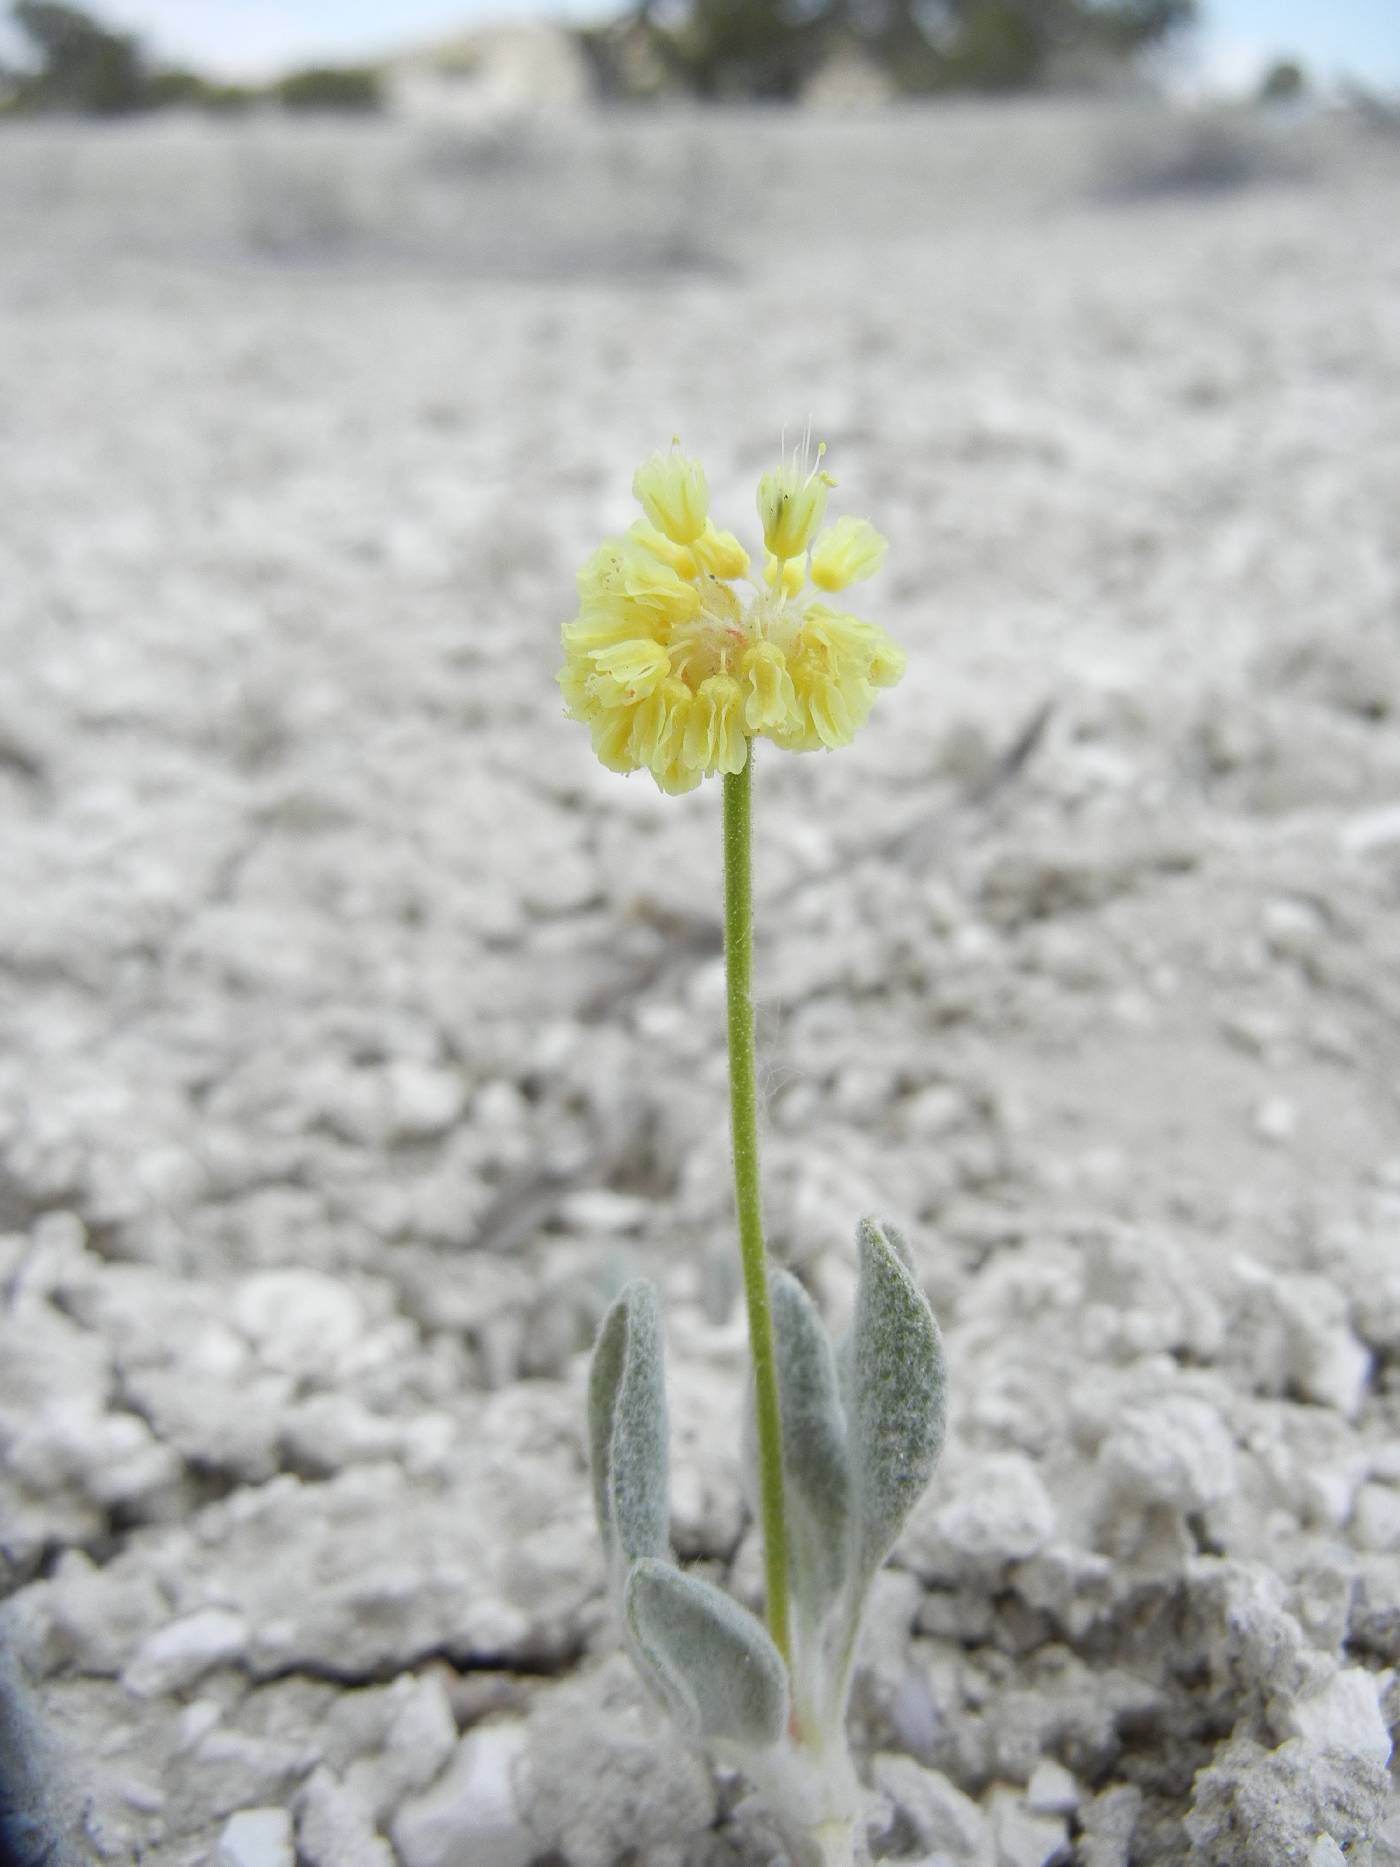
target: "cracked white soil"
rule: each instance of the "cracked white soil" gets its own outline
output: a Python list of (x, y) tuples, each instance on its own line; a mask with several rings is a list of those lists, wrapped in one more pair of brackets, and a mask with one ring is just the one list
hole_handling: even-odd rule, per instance
[(815, 418), (846, 502), (890, 534), (890, 570), (860, 594), (910, 651), (910, 673), (841, 756), (756, 762), (760, 1021), (771, 1242), (838, 1318), (851, 1296), (854, 1221), (869, 1209), (903, 1222), (948, 1336), (955, 1399), (947, 1459), (882, 1582), (852, 1711), (880, 1855), (973, 1867), (1383, 1867), (1400, 1859), (1391, 1763), (1400, 1636), (1400, 142), (1345, 118), (1214, 125), (1068, 103), (863, 119), (647, 117), (465, 126), (8, 128), (0, 145), (0, 1614), (8, 1656), (0, 1833), (17, 1860), (223, 1867), (755, 1867), (772, 1856), (762, 1819), (667, 1732), (617, 1656), (590, 1519), (580, 1420), (587, 1340), (621, 1277), (657, 1277), (670, 1321), (677, 1551), (751, 1593), (759, 1573), (736, 1461), (743, 1358), (726, 1173), (715, 787), (676, 801), (596, 768), (551, 683), (575, 564), (628, 514), (632, 464), (677, 429), (709, 465), (717, 509), (742, 532), (780, 430)]

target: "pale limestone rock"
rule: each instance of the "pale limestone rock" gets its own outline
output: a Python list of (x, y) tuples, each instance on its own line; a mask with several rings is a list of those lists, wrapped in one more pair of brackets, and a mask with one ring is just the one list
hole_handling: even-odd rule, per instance
[(1214, 1359), (1226, 1328), (1221, 1306), (1211, 1284), (1178, 1239), (1168, 1232), (1125, 1225), (1092, 1234), (1082, 1246), (1083, 1278), (1082, 1327), (1097, 1352), (1122, 1362), (1156, 1352), (1186, 1350), (1198, 1361)]
[(182, 1692), (215, 1667), (240, 1660), (245, 1650), (250, 1632), (244, 1615), (227, 1609), (211, 1607), (178, 1619), (146, 1638), (121, 1676), (126, 1687), (143, 1698)]
[(613, 1867), (618, 1856), (634, 1849), (643, 1860), (702, 1836), (715, 1820), (715, 1793), (708, 1768), (643, 1695), (629, 1665), (619, 1656), (599, 1670), (539, 1696), (529, 1716), (529, 1786), (524, 1811), (539, 1853), (559, 1847), (573, 1867)]
[(295, 1858), (291, 1815), (285, 1809), (244, 1809), (230, 1817), (221, 1831), (213, 1861), (213, 1867), (294, 1867)]
[[(99, 1335), (80, 1327), (40, 1298), (19, 1287), (19, 1293), (6, 1315), (6, 1336), (24, 1345), (24, 1354), (0, 1354), (0, 1427), (9, 1442), (5, 1465), (12, 1468), (19, 1440), (60, 1403), (86, 1422), (102, 1412), (108, 1383), (108, 1348)], [(54, 1490), (59, 1473), (51, 1473), (45, 1483), (45, 1467), (37, 1461), (29, 1479), (40, 1490)]]
[(466, 1101), (466, 1089), (460, 1075), (451, 1070), (416, 1060), (400, 1058), (390, 1063), (386, 1070), (391, 1138), (397, 1142), (415, 1142), (436, 1138), (451, 1129), (461, 1117)]
[(447, 1690), (437, 1670), (418, 1678), (404, 1676), (389, 1689), (392, 1708), (387, 1730), (372, 1754), (358, 1758), (345, 1773), (346, 1786), (364, 1802), (381, 1823), (409, 1796), (426, 1789), (444, 1768), (457, 1743), (457, 1728)]
[[(1392, 1216), (1379, 1237), (1369, 1241), (1369, 1249), (1354, 1250), (1349, 1256), (1354, 1258), (1356, 1273), (1352, 1287), (1352, 1308), (1354, 1324), (1361, 1337), (1374, 1352), (1387, 1355), (1400, 1354), (1400, 1268), (1394, 1261)], [(1388, 1195), (1392, 1211), (1400, 1211), (1400, 1190)]]
[(323, 1767), (315, 1770), (298, 1799), (297, 1856), (309, 1867), (395, 1867), (394, 1856), (387, 1842), (377, 1833), (373, 1820), (361, 1801), (329, 1770)]
[(1026, 1791), (1026, 1805), (1033, 1814), (1074, 1815), (1083, 1800), (1083, 1791), (1072, 1773), (1053, 1759), (1043, 1759), (1032, 1772)]
[(1018, 1452), (991, 1454), (968, 1465), (965, 1482), (954, 1489), (951, 1476), (934, 1485), (915, 1508), (900, 1544), (909, 1563), (928, 1580), (954, 1580), (987, 1574), (1036, 1555), (1052, 1540), (1055, 1530), (1055, 1509), (1033, 1461)]
[(222, 1722), (214, 1722), (183, 1748), (211, 1800), (224, 1805), (272, 1805), (290, 1798), (322, 1760), (319, 1744), (302, 1731), (285, 1738), (257, 1736)]
[(599, 878), (596, 866), (581, 853), (562, 850), (546, 861), (530, 867), (522, 883), (522, 902), (531, 913), (546, 917), (576, 912), (599, 894)]
[(526, 1766), (528, 1740), (525, 1726), (518, 1721), (485, 1724), (466, 1734), (445, 1771), (429, 1789), (405, 1802), (392, 1823), (392, 1838), (403, 1867), (525, 1867), (539, 1850), (521, 1813), (519, 1780)]
[(875, 1680), (891, 1698), (907, 1677), (911, 1664), (910, 1639), (925, 1595), (916, 1575), (886, 1566), (875, 1573), (867, 1595), (860, 1642), (860, 1668), (868, 1683)]
[(342, 1282), (312, 1269), (289, 1268), (259, 1272), (245, 1279), (234, 1292), (233, 1317), (253, 1343), (261, 1359), (267, 1366), (300, 1379), (333, 1375), (357, 1344), (366, 1326), (363, 1308), (355, 1293)]
[(1298, 1620), (1286, 1609), (1284, 1585), (1274, 1573), (1252, 1565), (1198, 1557), (1189, 1566), (1187, 1574), (1191, 1604), (1197, 1617), (1204, 1658), (1217, 1670), (1228, 1668), (1242, 1689), (1289, 1701), (1309, 1674), (1310, 1656)]
[(422, 1476), (440, 1468), (448, 1456), (457, 1428), (449, 1415), (439, 1412), (420, 1412), (407, 1419), (374, 1412), (347, 1393), (329, 1392), (316, 1394), (287, 1408), (280, 1419), (280, 1439), (287, 1459), (297, 1470), (316, 1475), (327, 1475), (355, 1463), (397, 1458), (412, 1473)]
[(1100, 1448), (1099, 1466), (1110, 1491), (1152, 1505), (1161, 1505), (1183, 1514), (1202, 1510), (1230, 1496), (1236, 1485), (1235, 1443), (1214, 1408), (1188, 1395), (1165, 1395), (1158, 1401), (1127, 1408), (1120, 1423)]
[(1134, 1785), (1123, 1784), (1101, 1792), (1080, 1814), (1083, 1833), (1081, 1848), (1085, 1867), (1129, 1867), (1133, 1838), (1144, 1801), (1143, 1792)]
[(672, 1441), (672, 1534), (678, 1550), (685, 1554), (722, 1556), (734, 1547), (744, 1529), (746, 1518), (741, 1454), (744, 1432), (740, 1400), (744, 1351), (730, 1338), (719, 1351), (701, 1336), (692, 1349), (687, 1340), (688, 1323), (678, 1318), (668, 1372), (668, 1395)]
[(1387, 1772), (1377, 1764), (1319, 1751), (1302, 1737), (1268, 1751), (1246, 1736), (1238, 1735), (1220, 1747), (1212, 1764), (1196, 1776), (1193, 1805), (1184, 1822), (1191, 1844), (1190, 1867), (1280, 1867), (1280, 1863), (1303, 1862), (1320, 1833), (1331, 1836), (1348, 1855), (1369, 1839), (1391, 1790)]
[[(577, 1396), (560, 1386), (513, 1387), (475, 1403), (442, 1467), (415, 1478), (398, 1462), (355, 1463), (324, 1482), (306, 1483), (284, 1474), (266, 1485), (236, 1492), (201, 1514), (194, 1558), (178, 1548), (173, 1534), (152, 1540), (152, 1553), (169, 1546), (174, 1579), (183, 1580), (194, 1560), (204, 1600), (216, 1599), (243, 1614), (248, 1622), (247, 1664), (257, 1677), (304, 1668), (350, 1677), (402, 1672), (433, 1651), (536, 1663), (568, 1642), (582, 1604), (597, 1595), (602, 1569), (587, 1488), (579, 1482)], [(492, 1509), (464, 1531), (462, 1497), (491, 1497)]]
[(271, 1477), (278, 1467), (277, 1433), (294, 1386), (293, 1376), (264, 1370), (243, 1373), (226, 1367), (207, 1369), (197, 1357), (171, 1365), (144, 1367), (132, 1373), (129, 1394), (162, 1439), (191, 1464), (228, 1475), (244, 1483), (259, 1483)]
[(528, 1128), (529, 1105), (515, 1083), (498, 1077), (483, 1084), (472, 1099), (470, 1117), (471, 1127), (485, 1135), (513, 1135)]
[(1353, 1759), (1385, 1769), (1389, 1762), (1393, 1745), (1378, 1700), (1377, 1675), (1355, 1666), (1335, 1673), (1320, 1690), (1296, 1699), (1280, 1720), (1288, 1735), (1300, 1737), (1319, 1752)]
[(972, 1114), (969, 1098), (963, 1090), (950, 1084), (935, 1084), (921, 1090), (901, 1103), (900, 1113), (908, 1133), (913, 1137), (925, 1141), (939, 1140), (965, 1126)]
[(323, 1477), (353, 1463), (392, 1458), (398, 1450), (402, 1432), (397, 1422), (375, 1414), (349, 1394), (319, 1393), (286, 1408), (281, 1421), (281, 1440), (289, 1463), (297, 1470)]
[(952, 1867), (994, 1867), (996, 1856), (991, 1829), (981, 1808), (939, 1772), (924, 1768), (910, 1758), (887, 1753), (876, 1757), (871, 1768), (875, 1786), (891, 1801), (917, 1846), (949, 1861)]
[(132, 1413), (95, 1411), (81, 1400), (51, 1398), (15, 1432), (8, 1449), (8, 1474), (38, 1497), (70, 1487), (104, 1511), (116, 1506), (139, 1507), (177, 1484), (183, 1472), (178, 1454), (156, 1440), (145, 1422)]
[(1080, 1638), (1096, 1620), (1102, 1619), (1109, 1609), (1116, 1570), (1113, 1560), (1102, 1552), (1087, 1550), (1069, 1542), (1054, 1542), (1017, 1566), (1015, 1579), (1016, 1593), (1027, 1606), (1050, 1615), (1074, 1639)]
[(1262, 1140), (1281, 1146), (1292, 1140), (1297, 1131), (1300, 1117), (1296, 1102), (1286, 1096), (1271, 1096), (1259, 1103), (1254, 1112), (1253, 1123), (1255, 1131)]
[(1347, 1636), (1348, 1624), (1357, 1590), (1355, 1566), (1341, 1555), (1325, 1552), (1299, 1566), (1291, 1580), (1287, 1606), (1315, 1649), (1328, 1654), (1338, 1654)]
[(1233, 1266), (1239, 1289), (1237, 1312), (1226, 1343), (1226, 1360), (1244, 1366), (1261, 1392), (1282, 1394), (1293, 1387), (1315, 1403), (1332, 1407), (1349, 1419), (1356, 1417), (1369, 1384), (1373, 1357), (1349, 1326), (1347, 1298), (1335, 1284), (1316, 1276), (1278, 1274), (1252, 1261), (1239, 1258)]
[(1395, 1807), (1378, 1822), (1373, 1836), (1374, 1856), (1374, 1867), (1400, 1867), (1400, 1807)]
[(1355, 1496), (1350, 1525), (1353, 1539), (1361, 1549), (1378, 1552), (1400, 1551), (1400, 1489), (1391, 1484), (1368, 1483), (1361, 1486)]
[(153, 1575), (141, 1570), (122, 1570), (110, 1564), (100, 1568), (79, 1551), (70, 1550), (61, 1558), (49, 1580), (32, 1590), (29, 1597), (44, 1672), (71, 1670), (98, 1676), (118, 1676), (142, 1640), (166, 1624), (170, 1610)]
[(200, 1698), (189, 1702), (181, 1710), (175, 1722), (175, 1742), (177, 1755), (199, 1747), (207, 1736), (221, 1723), (223, 1709), (217, 1701), (207, 1698)]
[(562, 1196), (560, 1212), (578, 1231), (608, 1235), (638, 1232), (643, 1229), (651, 1213), (650, 1203), (634, 1196), (599, 1187), (581, 1187)]
[(1065, 1867), (1072, 1857), (1068, 1824), (1063, 1816), (1036, 1814), (1029, 1810), (1022, 1796), (1004, 1787), (995, 1787), (989, 1794), (987, 1801), (995, 1842), (997, 1867)]
[(1363, 812), (1346, 820), (1342, 825), (1340, 838), (1343, 848), (1353, 855), (1367, 855), (1383, 852), (1400, 843), (1400, 804), (1392, 803)]

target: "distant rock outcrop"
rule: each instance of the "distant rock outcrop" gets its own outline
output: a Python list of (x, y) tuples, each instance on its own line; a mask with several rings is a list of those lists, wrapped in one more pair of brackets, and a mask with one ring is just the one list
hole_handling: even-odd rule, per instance
[(583, 106), (592, 98), (593, 86), (588, 63), (575, 36), (564, 29), (539, 22), (477, 31), (391, 59), (383, 69), (385, 92), (391, 108), (405, 115), (448, 122), (481, 122), (540, 109)]

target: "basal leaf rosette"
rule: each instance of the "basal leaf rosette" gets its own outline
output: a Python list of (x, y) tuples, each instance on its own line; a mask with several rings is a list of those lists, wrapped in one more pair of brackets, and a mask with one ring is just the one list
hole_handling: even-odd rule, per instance
[(647, 769), (665, 793), (684, 793), (715, 772), (738, 773), (745, 765), (750, 737), (763, 735), (789, 751), (832, 749), (847, 744), (870, 714), (877, 689), (897, 683), (906, 658), (885, 631), (826, 600), (881, 569), (886, 542), (865, 519), (845, 517), (822, 529), (831, 477), (822, 469), (822, 448), (811, 462), (802, 449), (760, 480), (757, 502), (764, 539), (763, 568), (756, 576), (739, 538), (712, 523), (705, 469), (676, 446), (643, 462), (632, 485), (645, 516), (624, 535), (605, 541), (578, 573), (579, 613), (561, 632), (566, 662), (558, 677), (569, 715), (589, 726), (595, 753), (606, 767), (621, 772)]

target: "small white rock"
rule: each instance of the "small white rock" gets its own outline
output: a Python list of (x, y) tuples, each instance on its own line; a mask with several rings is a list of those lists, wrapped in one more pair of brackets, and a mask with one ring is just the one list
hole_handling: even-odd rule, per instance
[(1263, 936), (1273, 951), (1300, 960), (1308, 958), (1328, 935), (1327, 920), (1320, 909), (1311, 902), (1292, 896), (1280, 896), (1267, 901), (1262, 917)]
[(403, 1437), (400, 1423), (375, 1414), (347, 1392), (320, 1392), (289, 1408), (283, 1418), (282, 1439), (284, 1450), (299, 1470), (323, 1474), (338, 1471), (348, 1464), (396, 1456)]
[(872, 1771), (877, 1788), (892, 1802), (914, 1836), (918, 1846), (952, 1867), (990, 1867), (995, 1857), (990, 1830), (981, 1808), (940, 1773), (923, 1767), (909, 1757), (885, 1753), (875, 1758)]
[(330, 1771), (323, 1766), (315, 1771), (302, 1793), (298, 1829), (298, 1854), (311, 1867), (395, 1867), (394, 1857), (387, 1843), (379, 1836), (364, 1804)]
[(1036, 1814), (1073, 1815), (1083, 1799), (1083, 1793), (1074, 1775), (1066, 1768), (1053, 1759), (1044, 1759), (1036, 1767), (1031, 1776), (1026, 1793), (1027, 1807)]
[(1383, 1552), (1400, 1550), (1400, 1489), (1388, 1484), (1366, 1483), (1357, 1491), (1352, 1512), (1351, 1527), (1354, 1540), (1359, 1547), (1368, 1551)]
[(908, 1099), (903, 1106), (904, 1119), (910, 1136), (929, 1140), (941, 1138), (968, 1124), (970, 1113), (968, 1099), (963, 1091), (950, 1085), (939, 1084), (925, 1088)]
[(228, 1609), (208, 1608), (183, 1617), (156, 1632), (143, 1643), (123, 1674), (123, 1684), (132, 1692), (145, 1698), (181, 1692), (213, 1668), (240, 1657), (247, 1643), (248, 1627), (244, 1616)]
[(1071, 1857), (1068, 1823), (1063, 1817), (1033, 1814), (1025, 1805), (1021, 1797), (1008, 1788), (994, 1788), (988, 1798), (996, 1847), (997, 1867), (1062, 1867)]
[(1236, 1484), (1235, 1444), (1214, 1407), (1189, 1395), (1169, 1395), (1150, 1405), (1126, 1408), (1121, 1423), (1103, 1444), (1100, 1454), (1100, 1466), (1113, 1490), (1185, 1513), (1199, 1511), (1232, 1495)]
[(1298, 1128), (1299, 1112), (1296, 1104), (1286, 1097), (1273, 1095), (1258, 1105), (1254, 1114), (1254, 1128), (1260, 1138), (1275, 1144), (1282, 1144), (1292, 1139)]
[(579, 854), (555, 850), (546, 859), (526, 860), (521, 864), (521, 902), (531, 915), (549, 916), (566, 914), (581, 909), (597, 898), (600, 892), (600, 879), (596, 865)]
[(1374, 1856), (1374, 1867), (1400, 1867), (1400, 1808), (1382, 1818), (1373, 1836)]
[(483, 1134), (495, 1136), (512, 1136), (528, 1130), (530, 1119), (530, 1106), (515, 1083), (502, 1079), (495, 1079), (484, 1084), (473, 1098), (471, 1120), (473, 1129)]
[(265, 1364), (299, 1378), (335, 1371), (348, 1351), (361, 1337), (364, 1327), (363, 1309), (357, 1296), (342, 1283), (323, 1273), (295, 1267), (257, 1272), (242, 1280), (234, 1296), (233, 1318), (253, 1342)]
[(1321, 1690), (1291, 1704), (1283, 1720), (1289, 1736), (1299, 1736), (1319, 1752), (1338, 1754), (1386, 1769), (1393, 1746), (1378, 1700), (1377, 1677), (1358, 1666), (1337, 1672)]
[(387, 1077), (393, 1138), (403, 1141), (427, 1140), (441, 1135), (453, 1127), (462, 1115), (466, 1099), (465, 1087), (459, 1075), (449, 1070), (408, 1059), (397, 1059), (388, 1066)]
[(1400, 803), (1374, 808), (1350, 818), (1342, 827), (1341, 836), (1342, 847), (1350, 854), (1368, 854), (1389, 848), (1400, 842)]
[(1346, 1867), (1346, 1857), (1337, 1841), (1329, 1834), (1318, 1834), (1309, 1851), (1307, 1859), (1307, 1867)]
[(1371, 1352), (1348, 1328), (1338, 1328), (1327, 1333), (1308, 1355), (1300, 1377), (1300, 1387), (1309, 1399), (1333, 1406), (1348, 1419), (1354, 1419), (1359, 1412), (1370, 1384), (1373, 1366)]
[(175, 1725), (177, 1754), (197, 1748), (222, 1719), (222, 1710), (217, 1701), (210, 1699), (197, 1699), (188, 1704), (180, 1713)]
[(996, 1568), (1032, 1557), (1052, 1540), (1055, 1532), (1055, 1510), (1034, 1462), (1020, 1453), (990, 1454), (953, 1496), (917, 1509), (905, 1542), (913, 1564), (929, 1575), (955, 1575)]
[(634, 1196), (603, 1188), (581, 1188), (565, 1196), (560, 1209), (573, 1229), (610, 1234), (637, 1231), (651, 1218), (651, 1208), (647, 1202)]
[(293, 1833), (291, 1816), (287, 1811), (273, 1808), (241, 1810), (229, 1819), (221, 1832), (212, 1867), (294, 1867)]
[(457, 1730), (446, 1688), (436, 1673), (417, 1680), (406, 1676), (391, 1689), (397, 1704), (382, 1742), (374, 1753), (358, 1758), (346, 1771), (346, 1785), (382, 1823), (410, 1795), (427, 1789), (448, 1761), (457, 1744)]
[(1294, 1386), (1309, 1401), (1332, 1407), (1351, 1420), (1359, 1411), (1368, 1389), (1372, 1366), (1371, 1354), (1350, 1327), (1347, 1300), (1340, 1288), (1316, 1275), (1280, 1275), (1247, 1258), (1236, 1259), (1234, 1267), (1241, 1294), (1233, 1329), (1225, 1347), (1227, 1359), (1242, 1359), (1261, 1392), (1282, 1393)]
[(1081, 1845), (1083, 1867), (1129, 1867), (1134, 1834), (1144, 1801), (1143, 1792), (1134, 1785), (1121, 1784), (1102, 1792), (1080, 1812), (1080, 1820), (1083, 1830)]
[(525, 1726), (515, 1721), (483, 1725), (464, 1736), (445, 1772), (430, 1789), (402, 1805), (392, 1825), (392, 1837), (403, 1867), (525, 1867), (539, 1850), (520, 1813), (514, 1779), (527, 1747)]

